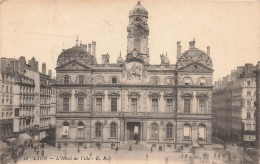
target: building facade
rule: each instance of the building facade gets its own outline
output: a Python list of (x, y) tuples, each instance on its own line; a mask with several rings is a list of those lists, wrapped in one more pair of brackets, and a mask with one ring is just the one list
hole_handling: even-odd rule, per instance
[(214, 131), (213, 132), (214, 136), (226, 142), (232, 142), (238, 144), (246, 144), (250, 147), (252, 147), (254, 143), (255, 139), (255, 135), (256, 125), (255, 119), (256, 113), (255, 114), (256, 106), (256, 76), (254, 72), (255, 66), (252, 64), (244, 64), (246, 65), (237, 68), (237, 70), (232, 70), (230, 75), (225, 77), (221, 80), (217, 81), (215, 87), (213, 91), (213, 127)]
[[(48, 95), (41, 95), (40, 92), (42, 88), (46, 88), (42, 83), (42, 79), (50, 81), (52, 83), (56, 82), (50, 76), (42, 74), (38, 71), (38, 61), (36, 61), (34, 57), (26, 63), (25, 57), (21, 56), (19, 59), (5, 58), (1, 58), (1, 93), (2, 97), (1, 110), (1, 139), (12, 142), (21, 135), (25, 138), (30, 138), (33, 140), (40, 140), (44, 137), (41, 137), (41, 129), (43, 122), (42, 120), (47, 121), (54, 127), (55, 125), (55, 103), (56, 93), (54, 88), (50, 93), (49, 89), (47, 90)], [(44, 105), (48, 107), (49, 111), (51, 107), (51, 113), (46, 119), (46, 115), (42, 115), (41, 108)], [(52, 98), (52, 102), (48, 101), (44, 104), (40, 103), (41, 98), (44, 97), (50, 98), (50, 94)], [(51, 84), (48, 82), (47, 87), (50, 88)], [(48, 124), (48, 130), (50, 127)]]
[(182, 54), (180, 42), (177, 42), (177, 63), (171, 65), (167, 55), (161, 54), (161, 64), (157, 65), (153, 65), (149, 63), (150, 56), (148, 45), (149, 28), (148, 23), (148, 12), (139, 2), (129, 13), (129, 24), (127, 28), (127, 49), (125, 61), (121, 55), (121, 51), (116, 63), (109, 63), (109, 54), (102, 54), (102, 64), (98, 64), (96, 60), (96, 42), (86, 45), (77, 43), (73, 47), (62, 51), (57, 60), (56, 75), (57, 106), (56, 117), (56, 144), (68, 143), (70, 147), (84, 145), (88, 147), (94, 147), (98, 145), (105, 146), (113, 146), (119, 144), (124, 144), (130, 141), (138, 141), (144, 144), (156, 146), (161, 146), (169, 149), (180, 146), (189, 147), (195, 143), (206, 146), (211, 144), (211, 101), (213, 85), (212, 80), (213, 69), (208, 46), (207, 54), (195, 47), (195, 40), (190, 42), (190, 48)]

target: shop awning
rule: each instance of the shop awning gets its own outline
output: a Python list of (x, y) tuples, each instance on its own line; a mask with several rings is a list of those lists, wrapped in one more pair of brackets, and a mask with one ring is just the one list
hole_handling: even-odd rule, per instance
[(2, 150), (8, 148), (8, 145), (1, 141), (0, 142), (0, 149)]
[(4, 140), (9, 141), (7, 142), (12, 143), (18, 140), (16, 139), (18, 138), (9, 138)]
[(22, 134), (19, 135), (19, 140), (20, 144), (24, 144), (25, 141), (28, 141), (32, 139), (33, 138), (26, 133)]

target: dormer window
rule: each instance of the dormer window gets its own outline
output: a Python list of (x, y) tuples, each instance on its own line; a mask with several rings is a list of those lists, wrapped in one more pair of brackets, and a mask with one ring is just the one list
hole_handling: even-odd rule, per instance
[(79, 79), (79, 84), (84, 84), (84, 76), (79, 76), (78, 81)]
[(206, 78), (202, 78), (199, 80), (199, 84), (202, 86), (206, 84)]
[(169, 85), (173, 84), (173, 79), (171, 77), (167, 77), (169, 78), (166, 78), (166, 84)]
[(185, 78), (184, 80), (184, 84), (187, 85), (191, 85), (191, 78)]
[(151, 81), (150, 83), (154, 85), (159, 84), (159, 78), (157, 77), (153, 77), (152, 76)]
[(69, 84), (69, 76), (64, 76), (63, 81), (64, 79), (64, 84)]
[(251, 82), (249, 81), (247, 81), (247, 85), (250, 86), (251, 84)]
[(102, 84), (104, 81), (102, 76), (97, 76), (96, 79), (96, 83), (98, 84)]
[(117, 84), (117, 78), (116, 77), (112, 77), (112, 84)]

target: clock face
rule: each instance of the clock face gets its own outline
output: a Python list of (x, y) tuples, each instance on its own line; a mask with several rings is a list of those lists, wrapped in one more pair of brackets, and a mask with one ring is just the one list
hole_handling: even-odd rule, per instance
[(141, 20), (140, 17), (136, 17), (136, 21), (140, 21)]

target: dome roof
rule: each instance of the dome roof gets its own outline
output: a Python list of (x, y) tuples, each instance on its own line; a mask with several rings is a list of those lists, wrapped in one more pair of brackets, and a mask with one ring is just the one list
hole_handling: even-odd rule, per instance
[(85, 65), (90, 64), (95, 64), (95, 60), (94, 56), (90, 55), (86, 50), (87, 49), (81, 46), (75, 46), (73, 47), (62, 51), (62, 52), (58, 57), (57, 62), (57, 66), (63, 65), (64, 64), (70, 61), (76, 60), (78, 62)]
[(121, 53), (120, 51), (120, 55), (117, 59), (117, 62), (118, 64), (123, 63), (123, 58), (121, 57)]
[(139, 1), (136, 6), (131, 10), (130, 9), (129, 16), (129, 17), (138, 15), (141, 16), (148, 17), (148, 12), (140, 3)]
[(190, 64), (190, 63), (197, 62), (202, 64), (210, 68), (214, 67), (213, 66), (212, 61), (209, 55), (203, 51), (197, 48), (193, 47), (194, 48), (191, 48), (183, 53), (179, 59), (177, 60), (177, 64), (178, 68), (184, 67)]
[(167, 54), (164, 60), (164, 63), (167, 65), (171, 64), (170, 63), (170, 61), (168, 57), (167, 58)]

